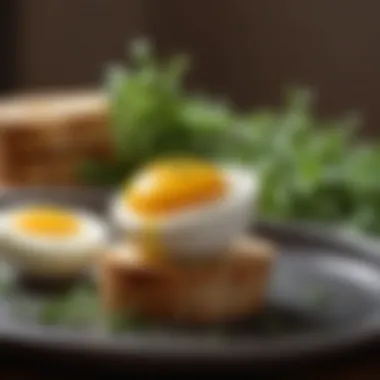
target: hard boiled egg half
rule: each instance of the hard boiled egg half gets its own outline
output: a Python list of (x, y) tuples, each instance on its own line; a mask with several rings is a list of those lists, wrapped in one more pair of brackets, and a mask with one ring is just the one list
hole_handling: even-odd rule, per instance
[(69, 277), (74, 276), (84, 271), (94, 262), (106, 243), (106, 229), (102, 222), (90, 213), (53, 205), (28, 204), (0, 212), (0, 232), (4, 254), (6, 259), (23, 273), (45, 277)]
[(193, 258), (203, 258), (223, 253), (233, 238), (245, 231), (250, 222), (251, 214), (258, 188), (257, 178), (253, 172), (242, 168), (208, 162), (195, 158), (164, 159), (148, 165), (136, 174), (116, 195), (112, 202), (111, 210), (113, 219), (121, 231), (137, 241), (144, 247), (143, 251), (152, 259), (158, 259), (171, 255)]

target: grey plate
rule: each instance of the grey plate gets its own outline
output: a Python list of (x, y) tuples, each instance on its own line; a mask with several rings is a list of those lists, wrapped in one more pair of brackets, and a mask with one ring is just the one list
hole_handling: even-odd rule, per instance
[[(266, 308), (262, 316), (249, 319), (234, 326), (226, 326), (226, 335), (218, 336), (201, 332), (186, 333), (182, 331), (169, 333), (161, 330), (153, 332), (137, 332), (114, 336), (99, 332), (75, 331), (64, 328), (46, 327), (28, 323), (22, 323), (10, 318), (2, 318), (0, 322), (0, 341), (30, 347), (74, 355), (92, 357), (122, 358), (124, 364), (128, 364), (128, 359), (138, 358), (143, 359), (173, 361), (179, 359), (193, 363), (211, 360), (222, 360), (236, 363), (274, 360), (328, 352), (358, 345), (377, 338), (380, 328), (380, 253), (374, 244), (367, 244), (365, 239), (355, 240), (346, 235), (331, 233), (306, 225), (299, 226), (264, 222), (259, 222), (255, 227), (257, 232), (277, 242), (280, 247), (280, 253), (273, 271)], [(102, 215), (106, 209), (107, 190), (69, 188), (47, 189), (32, 188), (5, 190), (0, 196), (0, 208), (21, 202), (33, 200), (54, 201), (87, 208)]]

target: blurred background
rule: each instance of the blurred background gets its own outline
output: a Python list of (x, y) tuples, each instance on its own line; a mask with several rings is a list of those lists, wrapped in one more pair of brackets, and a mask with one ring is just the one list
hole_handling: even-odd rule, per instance
[[(0, 0), (0, 96), (6, 100), (10, 94), (36, 93), (76, 89), (95, 90), (101, 88), (107, 64), (124, 60), (130, 42), (141, 36), (147, 37), (154, 43), (159, 55), (166, 56), (183, 52), (192, 57), (192, 70), (187, 82), (188, 88), (230, 99), (241, 110), (264, 106), (277, 106), (283, 102), (285, 87), (296, 85), (314, 90), (317, 96), (317, 112), (319, 116), (333, 117), (357, 110), (363, 117), (362, 135), (370, 137), (380, 135), (379, 91), (380, 87), (380, 51), (378, 47), (380, 2), (376, 0), (263, 0), (4, 0)], [(27, 112), (8, 106), (13, 103), (0, 102), (0, 162), (0, 183), (10, 185), (52, 184), (57, 185), (76, 183), (76, 172), (89, 157), (107, 159), (111, 154), (107, 107), (101, 98), (90, 98), (77, 113), (72, 101), (70, 108), (49, 113), (62, 99), (46, 101), (47, 107), (40, 107), (32, 101), (31, 108), (20, 102)], [(377, 146), (361, 161), (353, 152), (345, 149), (344, 139), (326, 136), (320, 149), (321, 153), (308, 155), (308, 145), (293, 144), (312, 165), (304, 170), (297, 155), (291, 167), (311, 189), (304, 198), (299, 198), (299, 189), (288, 185), (290, 176), (281, 167), (282, 157), (273, 153), (274, 185), (268, 180), (265, 195), (269, 194), (265, 212), (275, 211), (272, 215), (349, 222), (361, 228), (376, 227), (373, 231), (380, 235), (380, 183), (377, 179), (380, 151)], [(328, 164), (330, 151), (339, 171), (347, 160), (349, 182), (343, 175), (335, 182), (325, 181), (323, 174)], [(357, 178), (369, 187), (356, 193), (354, 188)], [(100, 176), (107, 177), (113, 166), (100, 166)], [(308, 133), (308, 142), (313, 142), (314, 133)], [(360, 375), (351, 379), (365, 379)], [(289, 150), (298, 152), (290, 145)]]
[(123, 58), (127, 42), (137, 36), (144, 35), (153, 38), (160, 53), (183, 51), (193, 55), (194, 70), (188, 86), (204, 89), (212, 93), (231, 97), (239, 107), (276, 104), (281, 100), (283, 87), (288, 84), (306, 85), (318, 91), (320, 113), (334, 115), (348, 109), (359, 109), (365, 118), (365, 134), (377, 134), (380, 117), (378, 102), (380, 82), (380, 51), (377, 47), (380, 28), (378, 21), (380, 3), (375, 0), (322, 0), (316, 1), (294, 0), (283, 1), (275, 0), (258, 1), (246, 0), (195, 0), (189, 1), (167, 0), (78, 0), (74, 1), (50, 0), (2, 0), (0, 6), (0, 90), (2, 94), (54, 88), (90, 88), (100, 85), (105, 63)]

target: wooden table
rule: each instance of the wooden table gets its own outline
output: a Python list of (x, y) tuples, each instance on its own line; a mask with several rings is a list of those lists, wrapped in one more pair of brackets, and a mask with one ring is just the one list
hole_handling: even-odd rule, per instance
[[(312, 371), (307, 372), (297, 375), (293, 372), (293, 373), (285, 376), (281, 375), (269, 375), (265, 379), (277, 379), (308, 380), (379, 380), (380, 374), (379, 364), (374, 364), (367, 367), (359, 368), (353, 366), (346, 369), (336, 369), (326, 372), (321, 372), (316, 375), (311, 373)], [(75, 376), (77, 372), (72, 372), (68, 371), (64, 373), (57, 374), (43, 373), (39, 371), (29, 370), (23, 370), (12, 370), (0, 371), (0, 379), (5, 380), (35, 380), (44, 378), (58, 380), (67, 380), (68, 376)], [(110, 376), (106, 373), (102, 374), (97, 373), (95, 378), (105, 378), (109, 379), (126, 378), (127, 375), (129, 379), (134, 378), (127, 373), (124, 375), (116, 375)], [(245, 375), (243, 374), (238, 376), (241, 377)]]
[[(268, 370), (262, 369), (249, 373), (249, 378), (263, 380), (271, 379), (314, 380), (380, 380), (380, 347), (369, 347), (335, 358), (327, 358), (327, 360), (312, 362), (301, 362), (282, 366)], [(46, 378), (57, 380), (63, 379), (67, 380), (68, 376), (74, 376), (82, 372), (90, 376), (97, 378), (117, 379), (126, 378), (141, 378), (141, 372), (135, 372), (135, 367), (131, 366), (130, 371), (123, 373), (117, 372), (113, 367), (108, 370), (98, 370), (93, 367), (91, 373), (89, 367), (79, 367), (75, 365), (67, 365), (58, 358), (55, 360), (46, 360), (44, 367), (48, 370), (44, 372), (41, 371), (41, 363), (34, 361), (33, 358), (26, 355), (21, 361), (17, 362), (17, 367), (9, 361), (4, 362), (1, 359), (0, 379), (9, 380), (16, 380), (20, 379), (27, 380)], [(214, 373), (207, 373), (208, 377), (225, 375), (228, 378), (244, 378), (248, 373), (243, 368), (241, 373), (234, 373), (226, 372), (218, 374)], [(153, 369), (150, 369), (149, 362), (144, 365), (144, 377), (151, 375), (161, 375)], [(184, 374), (178, 372), (175, 367), (171, 373), (165, 373), (166, 375), (175, 375), (183, 378)]]

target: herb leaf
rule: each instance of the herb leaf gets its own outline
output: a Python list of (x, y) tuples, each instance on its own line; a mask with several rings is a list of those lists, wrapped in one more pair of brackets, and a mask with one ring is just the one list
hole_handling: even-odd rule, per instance
[(82, 177), (89, 182), (117, 185), (142, 164), (163, 155), (176, 154), (187, 154), (216, 159), (240, 162), (258, 172), (262, 181), (259, 208), (262, 217), (284, 220), (301, 219), (338, 223), (371, 233), (380, 233), (380, 181), (376, 171), (380, 164), (380, 150), (377, 144), (360, 144), (356, 142), (355, 130), (360, 124), (360, 118), (351, 116), (335, 120), (322, 120), (313, 113), (314, 92), (296, 87), (286, 90), (283, 107), (268, 109), (257, 109), (238, 115), (230, 104), (203, 96), (195, 96), (186, 91), (185, 81), (189, 66), (189, 56), (176, 55), (160, 61), (148, 40), (140, 40), (130, 48), (130, 65), (113, 66), (108, 73), (106, 84), (110, 102), (110, 129), (116, 161), (106, 165), (94, 165), (82, 172)]

